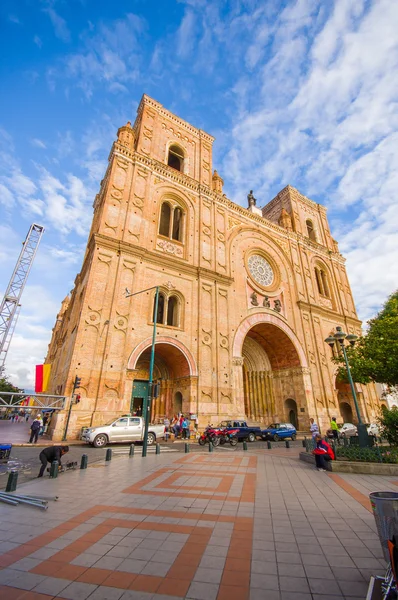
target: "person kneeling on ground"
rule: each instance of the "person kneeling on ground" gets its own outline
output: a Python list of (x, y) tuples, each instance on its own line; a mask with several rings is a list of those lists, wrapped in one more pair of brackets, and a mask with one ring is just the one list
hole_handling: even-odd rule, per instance
[(41, 451), (39, 458), (42, 464), (38, 477), (42, 477), (46, 468), (48, 462), (51, 466), (51, 462), (58, 461), (59, 466), (61, 466), (61, 457), (69, 451), (69, 446), (52, 446), (48, 447)]
[(334, 452), (331, 446), (324, 440), (323, 440), (321, 435), (317, 434), (315, 437), (316, 447), (312, 452), (315, 456), (316, 467), (318, 468), (318, 471), (326, 471), (327, 463), (332, 460), (335, 460)]

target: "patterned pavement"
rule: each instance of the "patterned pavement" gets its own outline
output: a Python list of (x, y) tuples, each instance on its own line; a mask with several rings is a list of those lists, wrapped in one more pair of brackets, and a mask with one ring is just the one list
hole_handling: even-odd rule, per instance
[(170, 600), (185, 598), (195, 600), (291, 600), (365, 599), (370, 574), (382, 573), (385, 566), (367, 496), (372, 489), (397, 489), (395, 482), (386, 477), (325, 474), (298, 460), (296, 451), (274, 450), (270, 451), (151, 455), (146, 458), (123, 456), (106, 464), (97, 462), (86, 470), (62, 474), (55, 480), (44, 479), (20, 486), (19, 492), (36, 495), (59, 495), (60, 501), (50, 503), (47, 513), (28, 507), (0, 506), (0, 600), (50, 600), (54, 598), (81, 600)]

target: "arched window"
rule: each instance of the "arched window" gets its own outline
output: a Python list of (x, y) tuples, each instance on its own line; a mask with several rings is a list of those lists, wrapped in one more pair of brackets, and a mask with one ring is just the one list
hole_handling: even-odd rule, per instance
[(314, 228), (313, 224), (311, 220), (306, 220), (307, 233), (310, 240), (311, 239), (312, 241), (316, 241), (316, 237)]
[(174, 209), (173, 218), (173, 222), (172, 239), (176, 240), (181, 241), (182, 235), (182, 218), (183, 214), (181, 208), (177, 207)]
[(168, 166), (169, 166), (183, 173), (184, 158), (184, 154), (181, 148), (178, 145), (174, 144), (170, 146), (168, 154)]
[(171, 210), (170, 205), (166, 202), (162, 203), (160, 219), (159, 228), (159, 234), (164, 236), (169, 237), (170, 228)]
[(183, 241), (184, 229), (184, 213), (181, 207), (177, 206), (173, 208), (168, 202), (164, 202), (161, 208), (159, 226), (159, 234), (165, 237), (181, 242)]
[[(169, 296), (163, 292), (159, 292), (158, 307), (156, 323), (162, 325), (173, 327), (181, 327), (181, 313), (180, 309), (181, 305), (181, 300), (177, 295), (173, 294)], [(155, 297), (154, 295), (153, 306), (153, 315), (155, 312)]]
[(167, 312), (167, 325), (172, 326), (178, 326), (178, 298), (174, 296), (172, 296), (168, 298)]
[(315, 269), (315, 275), (319, 294), (325, 297), (329, 298), (331, 297), (330, 293), (330, 289), (329, 285), (328, 278), (326, 271), (322, 268), (317, 266)]
[[(164, 322), (165, 306), (165, 298), (164, 294), (160, 293), (158, 299), (158, 306), (156, 322), (161, 324)], [(155, 305), (154, 303), (154, 308), (153, 312), (155, 312)]]

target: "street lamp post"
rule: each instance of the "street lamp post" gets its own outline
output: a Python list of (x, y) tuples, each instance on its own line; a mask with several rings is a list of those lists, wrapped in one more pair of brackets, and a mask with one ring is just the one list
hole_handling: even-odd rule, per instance
[(340, 326), (336, 326), (336, 334), (325, 339), (325, 342), (333, 349), (335, 343), (339, 344), (345, 360), (348, 378), (353, 398), (358, 421), (358, 438), (360, 447), (364, 447), (368, 446), (368, 437), (366, 425), (362, 421), (362, 420), (354, 383), (352, 377), (345, 346), (344, 341), (347, 340), (351, 346), (354, 346), (358, 336), (351, 334), (347, 335)]
[(126, 298), (156, 289), (155, 298), (153, 320), (153, 330), (151, 350), (149, 374), (148, 391), (148, 396), (144, 398), (142, 413), (144, 420), (144, 432), (142, 456), (147, 457), (147, 442), (152, 398), (153, 394), (153, 376), (155, 352), (156, 336), (156, 326), (158, 309), (159, 293), (159, 286), (153, 286), (153, 287), (131, 294), (127, 288), (125, 296)]

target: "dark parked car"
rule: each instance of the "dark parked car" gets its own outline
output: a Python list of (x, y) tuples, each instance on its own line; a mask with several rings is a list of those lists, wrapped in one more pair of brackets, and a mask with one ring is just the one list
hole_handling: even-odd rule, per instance
[(245, 421), (226, 420), (221, 422), (218, 426), (219, 428), (232, 429), (236, 429), (239, 431), (237, 433), (238, 441), (247, 440), (253, 443), (258, 438), (262, 437), (262, 433), (260, 427), (249, 427)]
[(294, 441), (297, 436), (297, 432), (295, 427), (290, 423), (275, 423), (277, 424), (272, 424), (262, 431), (262, 438), (265, 440), (269, 440), (278, 441), (284, 439), (290, 438)]

